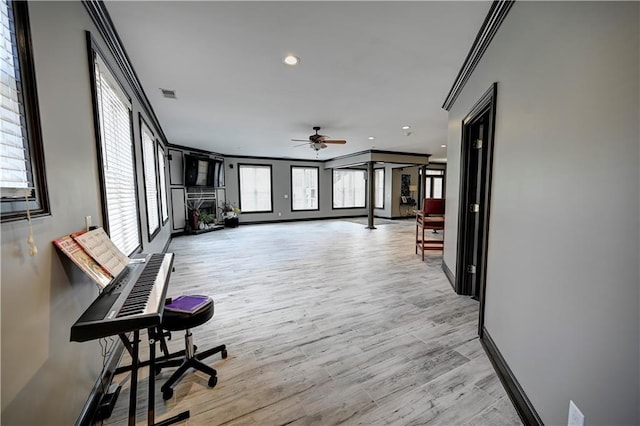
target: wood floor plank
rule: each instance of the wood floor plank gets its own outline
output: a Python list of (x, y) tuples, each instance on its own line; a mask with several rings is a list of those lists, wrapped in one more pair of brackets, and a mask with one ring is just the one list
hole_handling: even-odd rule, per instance
[[(329, 220), (292, 223), (242, 226), (206, 234), (174, 238), (168, 250), (176, 254), (168, 295), (205, 294), (215, 299), (215, 315), (209, 322), (191, 331), (200, 350), (226, 343), (229, 357), (222, 361), (218, 353), (205, 361), (218, 370), (218, 385), (208, 389), (206, 375), (190, 371), (174, 387), (174, 396), (163, 402), (159, 388), (173, 370), (165, 369), (156, 378), (156, 420), (161, 420), (188, 408), (192, 417), (184, 423), (192, 425), (312, 425), (509, 424), (521, 424), (477, 338), (478, 302), (455, 294), (441, 269), (441, 255), (427, 252), (424, 263), (414, 252), (414, 224), (412, 220), (389, 221), (370, 231), (356, 221)], [(104, 424), (126, 424), (129, 382), (123, 374), (114, 379), (124, 385), (113, 414)], [(139, 387), (137, 424), (146, 424), (146, 387), (148, 372), (142, 371)], [(169, 343), (171, 351), (183, 348), (183, 335), (175, 331)]]

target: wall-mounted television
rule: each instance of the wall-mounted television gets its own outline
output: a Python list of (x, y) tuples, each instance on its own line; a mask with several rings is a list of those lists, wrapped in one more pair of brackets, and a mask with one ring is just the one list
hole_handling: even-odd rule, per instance
[(213, 187), (219, 187), (224, 186), (224, 172), (223, 161), (209, 158), (185, 154), (184, 156), (185, 186), (190, 187), (198, 186)]

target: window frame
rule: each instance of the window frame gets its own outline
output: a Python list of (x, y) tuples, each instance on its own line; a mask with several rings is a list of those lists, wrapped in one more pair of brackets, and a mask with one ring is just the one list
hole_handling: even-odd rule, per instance
[[(167, 188), (166, 179), (168, 166), (167, 168), (165, 149), (161, 143), (157, 140), (156, 144), (157, 148), (157, 173), (159, 186), (158, 191), (160, 199), (160, 210), (161, 226), (164, 227), (169, 219), (169, 207), (167, 198)], [(163, 164), (163, 176), (160, 176), (160, 164)], [(166, 217), (164, 216), (165, 212), (166, 207)], [(165, 185), (162, 185), (163, 181)]]
[[(346, 167), (344, 168), (340, 168), (332, 169), (332, 183), (331, 187), (332, 199), (332, 210), (337, 210), (362, 209), (367, 208), (368, 196), (368, 187), (369, 183), (367, 177), (367, 172), (365, 169), (350, 167)], [(364, 191), (364, 206), (342, 207), (335, 207), (335, 192), (334, 185), (335, 171), (340, 170), (342, 171), (347, 170), (362, 172), (364, 175), (365, 184)]]
[[(155, 134), (144, 118), (141, 112), (139, 112), (139, 135), (141, 150), (143, 178), (143, 184), (146, 216), (147, 218), (147, 227), (148, 241), (151, 242), (158, 234), (160, 232), (162, 219), (161, 216), (159, 194), (158, 185), (159, 187), (157, 148)], [(145, 157), (145, 145), (143, 137), (144, 127), (148, 130), (148, 135), (151, 141), (151, 147), (153, 159), (153, 167), (155, 174), (155, 180), (154, 185), (156, 192), (156, 212), (158, 219), (157, 227), (153, 230), (150, 229), (149, 224), (150, 219), (149, 212), (150, 214), (149, 202), (147, 194), (148, 186), (146, 171), (147, 171), (147, 165)]]
[[(442, 196), (441, 198), (445, 199), (445, 180), (446, 170), (440, 169), (425, 169), (425, 174), (423, 177), (425, 198), (433, 198), (433, 194), (435, 187), (435, 180), (440, 179), (442, 183), (442, 189), (441, 187)], [(428, 171), (435, 172), (440, 172), (438, 173), (427, 173)]]
[(378, 180), (378, 179), (375, 175), (376, 171), (382, 171), (382, 202), (381, 206), (377, 206), (375, 203), (377, 203), (378, 199), (379, 198), (375, 197), (374, 207), (376, 209), (384, 209), (385, 194), (386, 186), (384, 183), (385, 173), (385, 168), (383, 167), (377, 167), (379, 168), (374, 168), (374, 182), (377, 186)]
[[(24, 127), (28, 157), (27, 166), (31, 173), (33, 189), (27, 201), (21, 198), (9, 197), (0, 197), (0, 202), (4, 205), (0, 210), (0, 223), (27, 219), (27, 207), (32, 218), (51, 215), (51, 210), (47, 185), (43, 142), (33, 52), (28, 9), (28, 2), (8, 0), (7, 5), (12, 14), (13, 18), (22, 96), (19, 100), (24, 117)], [(6, 212), (2, 211), (5, 205), (10, 205), (10, 210)]]
[[(320, 168), (317, 166), (304, 166), (290, 165), (290, 184), (291, 212), (320, 211)], [(315, 169), (316, 171), (317, 204), (317, 208), (305, 209), (294, 209), (293, 200), (293, 169)]]
[[(239, 207), (243, 215), (246, 214), (254, 214), (273, 213), (273, 209), (274, 205), (273, 200), (273, 168), (272, 164), (241, 163), (237, 163), (238, 177), (238, 193)], [(264, 210), (246, 211), (242, 205), (242, 198), (241, 193), (242, 189), (241, 180), (241, 169), (244, 167), (254, 167), (269, 168), (270, 182), (270, 210)]]
[[(89, 71), (92, 100), (92, 104), (97, 155), (97, 166), (99, 177), (101, 201), (101, 209), (103, 220), (103, 227), (106, 233), (110, 235), (108, 210), (106, 200), (106, 190), (105, 175), (102, 164), (103, 160), (102, 140), (100, 124), (100, 116), (98, 104), (97, 90), (95, 68), (95, 62), (98, 57), (106, 67), (125, 96), (131, 101), (131, 97), (124, 87), (117, 74), (109, 62), (105, 60), (106, 56), (101, 50), (93, 38), (90, 32), (86, 31)], [(138, 177), (137, 162), (135, 146), (135, 138), (133, 108), (129, 109), (129, 119), (131, 139), (131, 148), (133, 167), (133, 174), (135, 190), (135, 201), (136, 217), (138, 233), (138, 243), (136, 247), (132, 249), (130, 253), (124, 253), (128, 256), (141, 251), (142, 247), (142, 227), (141, 225)]]

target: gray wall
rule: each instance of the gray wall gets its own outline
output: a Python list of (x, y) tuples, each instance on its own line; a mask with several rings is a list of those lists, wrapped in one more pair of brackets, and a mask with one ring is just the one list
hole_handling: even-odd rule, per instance
[[(414, 216), (413, 211), (416, 207), (411, 207), (404, 205), (400, 206), (402, 175), (406, 174), (410, 176), (411, 185), (418, 185), (419, 177), (418, 170), (419, 172), (419, 167), (415, 166), (409, 167), (393, 168), (392, 181), (391, 201), (392, 211), (392, 216), (393, 218)], [(418, 195), (417, 191), (412, 194), (413, 198), (417, 200)]]
[[(332, 209), (332, 169), (324, 169), (324, 163), (289, 160), (225, 157), (225, 173), (226, 195), (227, 201), (239, 206), (239, 193), (238, 164), (272, 164), (273, 200), (273, 213), (241, 213), (239, 222), (244, 223), (266, 221), (353, 216), (367, 215), (367, 209)], [(291, 211), (291, 190), (290, 169), (292, 165), (299, 166), (319, 167), (319, 211), (303, 211), (295, 212)]]
[(573, 400), (586, 416), (586, 425), (639, 424), (639, 414), (639, 181), (639, 3), (516, 2), (448, 116), (447, 224), (444, 260), (455, 271), (461, 127), (461, 120), (493, 82), (498, 81), (497, 112), (487, 273), (486, 328), (545, 424), (566, 424), (569, 400)]
[[(361, 209), (332, 209), (332, 169), (325, 169), (325, 164), (321, 162), (294, 160), (256, 158), (236, 157), (225, 157), (225, 184), (226, 200), (239, 207), (238, 177), (237, 164), (266, 164), (272, 166), (273, 189), (273, 213), (246, 213), (240, 215), (240, 222), (245, 223), (258, 222), (354, 216), (361, 216), (369, 214), (367, 208)], [(319, 167), (319, 191), (320, 195), (318, 211), (291, 211), (290, 186), (290, 166)], [(416, 186), (418, 182), (418, 167), (409, 167), (399, 168), (391, 164), (375, 165), (376, 169), (381, 168), (385, 169), (384, 178), (385, 182), (384, 199), (384, 207), (380, 209), (374, 209), (374, 216), (384, 218), (396, 218), (402, 216), (412, 216), (412, 208), (400, 207), (401, 174), (411, 174), (411, 183)], [(178, 208), (183, 204), (181, 200), (177, 200)], [(173, 229), (176, 233), (182, 229)], [(177, 179), (182, 170), (176, 175)], [(179, 158), (174, 160), (181, 162)]]
[[(26, 242), (28, 227), (25, 221), (1, 224), (2, 269), (1, 274), (1, 368), (2, 405), (1, 422), (8, 425), (29, 424), (67, 425), (75, 422), (102, 368), (100, 349), (97, 342), (69, 343), (70, 326), (97, 296), (96, 287), (54, 249), (51, 240), (84, 228), (84, 216), (92, 215), (94, 224), (102, 224), (96, 147), (86, 43), (84, 30), (90, 30), (107, 53), (81, 2), (30, 2), (29, 6), (47, 178), (52, 215), (33, 220), (33, 230), (38, 249), (38, 255), (30, 258)], [(169, 239), (170, 231), (167, 223), (151, 243), (147, 242), (146, 221), (138, 121), (139, 105), (135, 97), (133, 101), (143, 248), (145, 252), (161, 251)]]
[[(312, 162), (292, 160), (264, 159), (225, 157), (225, 168), (226, 196), (228, 201), (239, 205), (238, 179), (237, 164), (272, 164), (274, 213), (241, 214), (240, 221), (246, 223), (260, 221), (323, 218), (368, 215), (368, 209), (332, 209), (332, 169), (324, 169), (325, 165), (321, 162)], [(291, 165), (298, 166), (320, 167), (319, 183), (320, 189), (320, 211), (292, 212), (290, 198), (284, 199), (285, 194), (290, 197), (290, 169)], [(417, 185), (418, 179), (418, 167), (405, 167), (403, 171), (391, 164), (375, 165), (375, 168), (384, 168), (385, 172), (384, 209), (374, 209), (374, 216), (384, 218), (394, 218), (411, 211), (406, 209), (400, 211), (400, 174), (411, 174), (411, 183)], [(228, 167), (233, 163), (233, 168)]]

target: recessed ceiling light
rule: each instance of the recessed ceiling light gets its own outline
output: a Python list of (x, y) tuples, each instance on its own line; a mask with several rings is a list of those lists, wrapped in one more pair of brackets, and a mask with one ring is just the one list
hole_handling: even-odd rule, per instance
[(299, 64), (300, 62), (300, 58), (294, 55), (288, 55), (284, 57), (283, 62), (288, 65), (290, 66), (294, 66)]
[(407, 125), (406, 125), (402, 126), (403, 131), (404, 130), (407, 130), (411, 128), (411, 126)]
[(376, 138), (373, 136), (369, 136), (368, 138), (369, 140), (373, 140)]
[(446, 144), (442, 144), (441, 147), (441, 148), (445, 148), (447, 145)]

